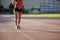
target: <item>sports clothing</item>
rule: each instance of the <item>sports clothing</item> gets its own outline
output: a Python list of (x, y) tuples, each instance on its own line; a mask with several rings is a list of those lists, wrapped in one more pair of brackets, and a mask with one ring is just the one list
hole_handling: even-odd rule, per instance
[(17, 4), (16, 3), (16, 8), (20, 9), (21, 7), (22, 9), (23, 3), (22, 5), (22, 0), (16, 0)]
[(15, 11), (18, 12), (22, 12), (22, 7), (21, 9), (15, 8)]

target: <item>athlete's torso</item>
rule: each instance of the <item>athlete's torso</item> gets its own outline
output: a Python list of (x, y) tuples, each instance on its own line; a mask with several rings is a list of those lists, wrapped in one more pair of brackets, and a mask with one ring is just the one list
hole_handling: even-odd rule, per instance
[(22, 0), (15, 0), (17, 1), (16, 8), (22, 8), (22, 7), (23, 3), (22, 5)]

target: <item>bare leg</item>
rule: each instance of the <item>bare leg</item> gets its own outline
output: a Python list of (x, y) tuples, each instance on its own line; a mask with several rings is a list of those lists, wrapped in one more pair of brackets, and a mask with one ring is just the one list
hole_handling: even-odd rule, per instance
[(18, 23), (19, 26), (21, 22), (21, 18), (22, 12), (19, 12)]
[(19, 26), (21, 21), (21, 16), (22, 12), (17, 12), (13, 13), (15, 14), (15, 20), (16, 26)]
[(18, 30), (19, 28), (20, 30), (20, 26), (19, 26), (21, 22), (21, 18), (22, 12), (14, 12), (15, 16), (15, 22)]
[(17, 14), (18, 12), (13, 13), (15, 14), (15, 21), (17, 27)]
[(22, 12), (17, 12), (17, 29), (20, 29), (20, 27), (19, 24), (20, 26), (21, 16)]

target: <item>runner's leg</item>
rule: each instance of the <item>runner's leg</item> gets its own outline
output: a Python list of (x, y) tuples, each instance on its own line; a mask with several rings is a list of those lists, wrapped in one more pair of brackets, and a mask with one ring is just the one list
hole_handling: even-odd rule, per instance
[(21, 22), (21, 18), (22, 12), (19, 12), (18, 24), (19, 26)]
[(17, 27), (17, 12), (13, 13), (15, 14), (15, 23)]
[(17, 29), (18, 29), (22, 28), (20, 26), (21, 15), (18, 11), (17, 16)]

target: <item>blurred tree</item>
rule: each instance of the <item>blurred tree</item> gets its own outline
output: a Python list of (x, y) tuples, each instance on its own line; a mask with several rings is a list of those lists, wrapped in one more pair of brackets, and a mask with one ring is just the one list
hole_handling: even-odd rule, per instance
[(22, 6), (22, 7), (22, 11), (24, 14), (25, 10), (24, 6)]
[(13, 10), (14, 6), (12, 3), (9, 5), (10, 13), (13, 14)]
[(40, 11), (40, 8), (38, 8), (38, 11)]
[(56, 0), (56, 1), (60, 1), (60, 0)]
[(25, 13), (30, 13), (24, 8), (24, 4), (22, 7), (22, 12)]
[(34, 8), (33, 6), (31, 9), (31, 14), (33, 12)]
[(0, 5), (0, 12), (3, 12), (4, 8), (3, 5)]
[(1, 4), (1, 0), (0, 0), (0, 4)]
[(10, 9), (13, 9), (14, 7), (15, 6), (11, 3), (9, 6)]

